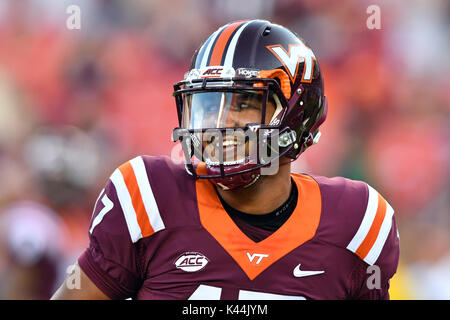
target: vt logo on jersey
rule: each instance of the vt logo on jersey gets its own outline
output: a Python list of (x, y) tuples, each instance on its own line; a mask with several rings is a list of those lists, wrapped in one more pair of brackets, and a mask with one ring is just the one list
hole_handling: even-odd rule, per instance
[[(255, 253), (251, 254), (248, 252), (247, 251), (247, 256), (250, 262), (253, 263), (255, 261), (256, 264), (260, 264), (263, 258), (269, 257), (269, 255), (267, 254), (263, 254)], [(256, 258), (256, 261), (255, 259)]]
[(307, 47), (303, 44), (289, 44), (287, 51), (283, 46), (279, 45), (273, 45), (265, 47), (271, 51), (282, 64), (286, 69), (292, 82), (294, 82), (297, 76), (299, 63), (304, 61), (304, 67), (302, 76), (301, 81), (309, 83), (312, 81), (313, 71), (313, 66), (315, 59), (314, 54), (311, 49)]
[(193, 272), (198, 271), (204, 268), (209, 261), (203, 254), (196, 252), (186, 252), (177, 259), (174, 264), (175, 264), (176, 268), (180, 269), (187, 272)]

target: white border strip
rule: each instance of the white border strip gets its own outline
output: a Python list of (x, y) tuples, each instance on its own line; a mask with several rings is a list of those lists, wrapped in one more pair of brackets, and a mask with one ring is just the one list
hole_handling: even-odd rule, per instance
[(165, 226), (163, 222), (151, 187), (148, 177), (144, 162), (141, 156), (138, 156), (130, 161), (131, 164), (134, 171), (145, 209), (151, 225), (155, 232), (165, 229)]
[(392, 219), (394, 212), (393, 208), (386, 202), (387, 208), (386, 213), (378, 234), (377, 238), (372, 247), (364, 259), (364, 261), (371, 265), (375, 263), (379, 256), (382, 250), (391, 229), (392, 223)]
[(131, 197), (126, 186), (123, 176), (119, 169), (116, 169), (110, 178), (116, 189), (117, 194), (120, 204), (122, 208), (128, 229), (133, 243), (137, 242), (138, 240), (142, 238), (142, 233), (137, 220), (137, 216), (134, 208), (132, 202)]
[(373, 222), (374, 221), (378, 206), (378, 192), (369, 185), (367, 183), (369, 193), (368, 202), (364, 216), (361, 224), (357, 232), (347, 247), (350, 251), (355, 252), (364, 240), (368, 233)]

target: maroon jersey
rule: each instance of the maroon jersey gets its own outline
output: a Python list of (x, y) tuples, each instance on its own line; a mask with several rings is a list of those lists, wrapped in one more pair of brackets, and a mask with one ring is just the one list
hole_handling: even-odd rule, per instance
[[(290, 174), (298, 189), (297, 207), (287, 221), (273, 233), (243, 223), (238, 226), (225, 211), (212, 184), (206, 179), (195, 180), (181, 167), (165, 157), (140, 156), (120, 166), (113, 174), (97, 200), (89, 232), (90, 245), (77, 261), (87, 275), (105, 294), (114, 299), (134, 298), (139, 299), (388, 299), (389, 278), (396, 272), (399, 255), (399, 246), (396, 226), (392, 208), (380, 194), (364, 182), (340, 178), (314, 177), (302, 174)], [(264, 240), (256, 242), (250, 239), (259, 237)]]

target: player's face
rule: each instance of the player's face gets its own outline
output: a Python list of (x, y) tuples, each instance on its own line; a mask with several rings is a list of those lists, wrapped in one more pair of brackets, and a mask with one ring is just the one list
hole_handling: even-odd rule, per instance
[(269, 95), (266, 104), (264, 119), (263, 118), (263, 100), (267, 97), (260, 92), (254, 91), (240, 91), (236, 92), (203, 92), (186, 95), (185, 100), (185, 112), (183, 122), (184, 127), (190, 129), (201, 129), (208, 128), (212, 129), (221, 128), (229, 128), (222, 138), (224, 143), (220, 149), (220, 138), (218, 130), (211, 130), (198, 137), (202, 142), (203, 155), (212, 162), (218, 162), (220, 158), (220, 152), (222, 152), (224, 162), (239, 161), (250, 155), (256, 148), (256, 141), (249, 136), (244, 129), (247, 124), (261, 124), (268, 125), (275, 114), (276, 106), (273, 96)]

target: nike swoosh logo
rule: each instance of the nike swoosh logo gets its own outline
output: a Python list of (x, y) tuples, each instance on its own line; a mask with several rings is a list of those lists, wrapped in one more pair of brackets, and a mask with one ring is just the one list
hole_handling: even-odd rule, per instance
[(321, 274), (325, 272), (326, 271), (306, 271), (300, 270), (300, 268), (301, 264), (298, 264), (295, 269), (294, 268), (293, 275), (296, 277), (300, 277), (311, 276)]

